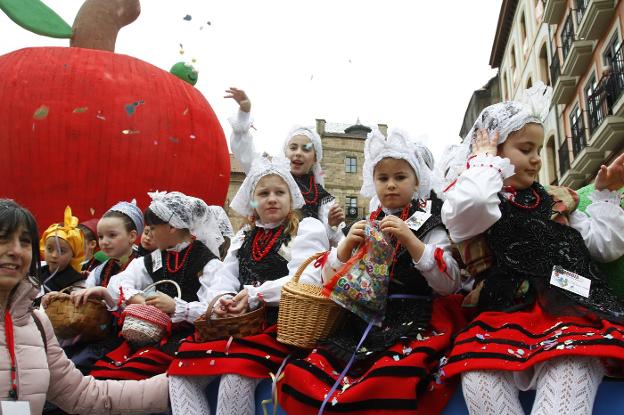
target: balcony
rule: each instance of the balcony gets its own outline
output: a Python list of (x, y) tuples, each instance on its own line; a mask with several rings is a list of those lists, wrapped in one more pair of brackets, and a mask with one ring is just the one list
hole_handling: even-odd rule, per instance
[(624, 74), (618, 64), (618, 59), (622, 59), (622, 49), (620, 48), (613, 63), (613, 68), (611, 72), (602, 77), (597, 87), (594, 92), (588, 99), (588, 114), (590, 137), (588, 144), (600, 151), (605, 152), (617, 150), (622, 143), (624, 135), (624, 119), (621, 115), (624, 97)]
[(595, 42), (590, 40), (574, 40), (571, 44), (570, 48), (562, 68), (562, 73), (571, 76), (579, 76), (583, 74), (587, 68), (591, 60)]
[(582, 22), (585, 11), (590, 0), (577, 0), (575, 1), (576, 5), (576, 17), (577, 29), (581, 23)]
[(572, 18), (574, 13), (571, 10), (564, 23), (560, 34), (562, 55), (563, 57), (563, 62), (565, 63), (569, 52), (575, 39), (574, 34), (574, 26)]
[(544, 8), (543, 18), (546, 23), (553, 24), (558, 24), (563, 16), (566, 10), (567, 0), (546, 0)]
[(555, 49), (555, 51), (551, 59), (550, 70), (551, 81), (552, 85), (555, 85), (558, 79), (558, 78), (561, 74), (560, 62), (559, 58), (559, 54), (557, 49)]
[(577, 27), (577, 38), (587, 40), (597, 40), (603, 35), (608, 25), (614, 14), (614, 6), (615, 2), (612, 0), (577, 0), (577, 16), (579, 15), (578, 11), (580, 6), (586, 6), (581, 12), (580, 17), (577, 17), (578, 24)]
[(568, 76), (559, 76), (556, 83), (554, 84), (553, 95), (553, 102), (556, 104), (566, 104), (570, 102), (573, 98), (576, 92), (577, 82), (578, 77)]

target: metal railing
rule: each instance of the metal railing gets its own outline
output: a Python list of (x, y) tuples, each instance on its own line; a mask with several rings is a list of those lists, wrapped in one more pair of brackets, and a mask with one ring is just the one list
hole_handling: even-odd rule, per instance
[(593, 93), (587, 100), (589, 126), (590, 134), (593, 134), (600, 126), (606, 117), (613, 114), (613, 108), (616, 102), (623, 96), (624, 90), (624, 50), (621, 45), (613, 58), (611, 64), (611, 69), (603, 75)]
[(570, 12), (567, 17), (562, 29), (561, 36), (560, 34), (561, 40), (561, 46), (563, 58), (564, 63), (573, 43), (575, 39), (574, 31), (574, 27), (572, 17), (572, 12)]

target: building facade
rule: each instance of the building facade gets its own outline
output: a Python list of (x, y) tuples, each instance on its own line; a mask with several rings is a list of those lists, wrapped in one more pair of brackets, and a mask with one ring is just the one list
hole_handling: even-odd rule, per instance
[[(369, 199), (359, 195), (362, 183), (362, 169), (364, 161), (364, 143), (368, 133), (372, 131), (371, 127), (363, 125), (358, 121), (355, 125), (328, 123), (322, 119), (316, 119), (316, 129), (321, 138), (323, 149), (323, 159), (321, 164), (325, 180), (325, 188), (333, 195), (344, 210), (348, 224), (365, 217), (368, 213)], [(230, 153), (231, 175), (225, 209), (235, 230), (239, 229), (245, 223), (245, 219), (229, 208), (229, 204), (241, 185), (245, 177), (245, 173), (236, 159)], [(387, 125), (379, 123), (376, 127), (385, 135), (387, 134)]]
[(601, 164), (607, 164), (624, 150), (624, 52), (622, 48), (622, 36), (624, 32), (624, 0), (545, 0), (544, 20), (549, 29), (551, 50), (550, 59), (550, 72), (553, 80), (554, 94), (559, 130), (557, 157), (559, 184), (576, 188), (591, 182)]
[[(549, 58), (552, 54), (551, 43), (549, 39), (549, 26), (544, 23), (544, 3), (540, 0), (503, 0), (498, 20), (490, 58), (490, 67), (499, 69), (498, 74), (502, 101), (519, 99), (525, 89), (530, 88), (535, 82), (540, 81), (547, 85), (553, 84), (551, 75), (549, 71)], [(544, 146), (542, 152), (542, 167), (539, 177), (540, 182), (544, 184), (555, 184), (559, 182), (559, 176), (557, 166), (557, 150), (561, 142), (556, 104), (553, 103), (544, 124), (545, 134)]]

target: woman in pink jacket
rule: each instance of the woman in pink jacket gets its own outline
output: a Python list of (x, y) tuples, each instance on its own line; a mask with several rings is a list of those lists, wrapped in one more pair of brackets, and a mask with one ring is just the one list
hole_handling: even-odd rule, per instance
[(66, 412), (75, 413), (122, 413), (161, 412), (168, 408), (168, 380), (162, 376), (143, 381), (99, 381), (89, 376), (85, 378), (66, 357), (55, 336), (50, 322), (43, 312), (31, 309), (31, 305), (39, 290), (38, 272), (39, 268), (39, 238), (36, 223), (30, 212), (11, 200), (0, 199), (0, 311), (3, 317), (0, 324), (0, 413), (21, 413), (41, 414), (46, 399), (53, 402)]

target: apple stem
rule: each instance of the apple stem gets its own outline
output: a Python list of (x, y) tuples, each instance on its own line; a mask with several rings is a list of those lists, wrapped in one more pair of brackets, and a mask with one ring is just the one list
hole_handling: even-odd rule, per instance
[(86, 0), (81, 7), (74, 21), (73, 28), (73, 35), (70, 42), (70, 47), (77, 47), (109, 51), (114, 52), (117, 35), (120, 29), (136, 20), (140, 13), (140, 0)]

